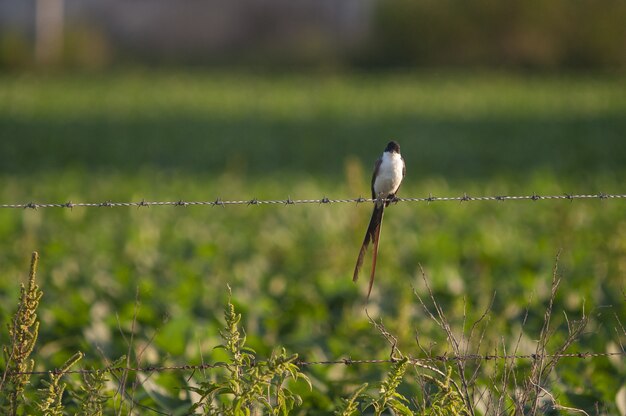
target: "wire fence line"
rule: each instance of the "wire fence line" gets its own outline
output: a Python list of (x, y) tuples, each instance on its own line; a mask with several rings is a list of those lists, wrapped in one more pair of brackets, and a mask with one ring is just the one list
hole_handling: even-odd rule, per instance
[[(439, 363), (466, 361), (525, 360), (539, 360), (549, 358), (589, 359), (617, 356), (626, 356), (626, 350), (616, 352), (585, 352), (550, 354), (538, 354), (484, 355), (478, 354), (456, 355), (444, 355), (420, 358), (409, 358), (408, 362), (412, 364)], [(100, 372), (108, 373), (129, 372), (144, 372), (148, 373), (155, 372), (188, 371), (206, 370), (224, 367), (224, 363), (204, 363), (200, 364), (173, 365), (169, 366), (139, 366), (135, 367), (119, 366), (106, 367), (102, 369), (87, 369), (65, 370), (55, 369), (49, 370), (15, 371), (8, 372), (7, 375), (89, 374)], [(358, 359), (345, 358), (336, 360), (310, 361), (297, 360), (293, 363), (302, 368), (312, 366), (329, 365), (342, 365), (391, 364), (400, 360), (395, 358), (381, 359)], [(255, 365), (254, 361), (251, 366)]]
[[(138, 202), (115, 202), (111, 201), (91, 202), (37, 203), (33, 202), (25, 203), (18, 203), (0, 204), (0, 208), (14, 209), (66, 208), (71, 209), (80, 207), (85, 208), (108, 207), (136, 207), (169, 206), (185, 207), (192, 206), (219, 206), (244, 205), (248, 206), (257, 205), (286, 205), (309, 204), (361, 203), (374, 202), (378, 199), (360, 197), (356, 198), (332, 199), (325, 197), (318, 199), (288, 199), (270, 200), (262, 200), (255, 198), (247, 200), (223, 200), (219, 198), (212, 201), (188, 201), (184, 200), (172, 201), (150, 201), (142, 200)], [(431, 194), (427, 197), (418, 197), (385, 199), (381, 200), (393, 203), (416, 203), (447, 202), (510, 201), (580, 200), (584, 199), (609, 200), (626, 199), (626, 194), (608, 194), (604, 193), (584, 194), (543, 195), (534, 193), (530, 195), (505, 195), (483, 196), (471, 196), (466, 193), (460, 196), (437, 197)]]

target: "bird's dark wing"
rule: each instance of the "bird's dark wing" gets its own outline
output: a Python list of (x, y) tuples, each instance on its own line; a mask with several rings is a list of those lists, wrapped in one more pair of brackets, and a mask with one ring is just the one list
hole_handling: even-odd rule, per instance
[(381, 162), (382, 164), (382, 157), (379, 157), (376, 161), (374, 167), (373, 175), (372, 176), (371, 185), (372, 199), (376, 199), (377, 197), (374, 190), (374, 184), (380, 168)]

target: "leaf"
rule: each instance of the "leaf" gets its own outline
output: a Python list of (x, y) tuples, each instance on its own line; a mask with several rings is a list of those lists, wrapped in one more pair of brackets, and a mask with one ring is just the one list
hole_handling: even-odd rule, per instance
[(256, 351), (253, 349), (249, 347), (243, 347), (242, 345), (241, 350), (243, 352), (248, 353), (254, 355), (256, 355)]
[[(393, 401), (389, 406), (394, 412), (402, 414), (402, 415), (411, 416), (415, 413), (414, 412), (410, 410), (407, 406), (399, 402), (395, 401)], [(408, 400), (407, 399), (403, 397), (403, 400), (408, 402)]]

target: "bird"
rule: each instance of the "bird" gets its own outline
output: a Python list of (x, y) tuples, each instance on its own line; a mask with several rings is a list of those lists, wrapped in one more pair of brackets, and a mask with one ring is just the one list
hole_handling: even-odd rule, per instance
[(374, 199), (374, 209), (359, 253), (354, 271), (353, 282), (357, 281), (359, 276), (359, 272), (362, 266), (365, 253), (370, 243), (373, 242), (373, 258), (367, 298), (369, 300), (375, 276), (375, 272), (379, 240), (383, 217), (384, 209), (394, 200), (406, 173), (406, 167), (405, 162), (400, 152), (400, 147), (398, 143), (392, 140), (386, 146), (383, 153), (375, 163), (374, 170), (371, 182), (372, 199)]

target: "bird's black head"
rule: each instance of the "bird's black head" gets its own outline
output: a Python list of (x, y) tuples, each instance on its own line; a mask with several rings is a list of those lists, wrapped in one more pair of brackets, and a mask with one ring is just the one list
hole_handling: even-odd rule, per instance
[(390, 141), (387, 145), (385, 149), (385, 152), (393, 152), (400, 153), (400, 148), (399, 144), (395, 141)]

